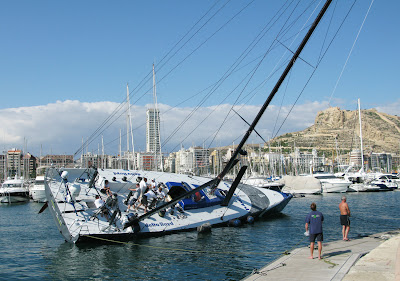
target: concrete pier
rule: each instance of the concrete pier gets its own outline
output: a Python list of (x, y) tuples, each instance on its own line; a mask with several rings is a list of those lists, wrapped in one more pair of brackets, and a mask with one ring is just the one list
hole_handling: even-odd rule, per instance
[(298, 248), (260, 269), (255, 271), (245, 279), (246, 281), (257, 280), (334, 280), (358, 281), (365, 280), (400, 280), (400, 230), (374, 234), (367, 237), (345, 241), (342, 240), (324, 243), (323, 242), (322, 259), (315, 258), (318, 254), (318, 250), (314, 249), (314, 259), (309, 259), (310, 253), (309, 247)]

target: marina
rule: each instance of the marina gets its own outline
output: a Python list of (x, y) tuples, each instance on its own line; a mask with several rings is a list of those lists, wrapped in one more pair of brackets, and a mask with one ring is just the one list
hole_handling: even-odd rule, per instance
[[(285, 252), (302, 247), (307, 247), (309, 243), (304, 235), (304, 220), (309, 211), (310, 202), (316, 202), (318, 210), (324, 214), (324, 244), (336, 241), (342, 237), (338, 207), (342, 194), (333, 193), (293, 198), (280, 215), (274, 218), (265, 218), (252, 225), (246, 224), (239, 227), (231, 227), (213, 228), (209, 234), (198, 234), (196, 231), (169, 235), (161, 237), (144, 238), (122, 243), (77, 245), (64, 242), (62, 237), (54, 226), (54, 222), (49, 211), (37, 214), (43, 204), (36, 203), (0, 204), (1, 215), (0, 220), (2, 227), (0, 235), (3, 246), (0, 262), (0, 279), (9, 279), (12, 275), (15, 279), (34, 278), (45, 280), (73, 279), (82, 280), (111, 279), (162, 280), (240, 280), (248, 276), (256, 269), (258, 270), (277, 259)], [(398, 229), (400, 224), (399, 208), (400, 192), (380, 192), (350, 193), (346, 194), (352, 215), (349, 239), (355, 239), (369, 235)]]
[[(358, 99), (358, 111), (352, 111), (334, 94), (373, 4), (360, 10), (359, 3), (326, 0), (278, 3), (258, 1), (197, 4), (212, 6), (195, 12), (203, 15), (193, 24), (193, 15), (180, 12), (187, 20), (168, 14), (175, 27), (159, 22), (154, 25), (154, 32), (135, 34), (124, 31), (127, 42), (134, 34), (133, 49), (123, 55), (135, 61), (135, 66), (149, 63), (143, 54), (153, 46), (162, 46), (152, 68), (129, 71), (134, 80), (126, 83), (126, 96), (119, 105), (111, 92), (122, 85), (105, 87), (90, 97), (83, 93), (94, 91), (70, 79), (76, 90), (64, 92), (63, 101), (45, 101), (56, 110), (46, 111), (39, 104), (35, 110), (46, 113), (40, 120), (40, 138), (33, 140), (46, 142), (48, 155), (36, 157), (28, 151), (28, 139), (23, 136), (23, 149), (5, 147), (22, 141), (21, 133), (3, 131), (4, 152), (0, 156), (0, 217), (2, 249), (0, 256), (0, 279), (77, 280), (341, 280), (366, 276), (365, 265), (378, 280), (374, 270), (387, 272), (390, 280), (394, 276), (400, 237), (399, 175), (400, 157), (397, 152), (400, 138), (400, 120), (396, 110), (379, 107), (363, 110)], [(111, 46), (102, 54), (90, 46), (90, 51), (98, 61), (98, 69), (105, 69), (107, 59), (118, 61), (119, 52)], [(94, 20), (95, 26), (90, 29), (81, 21), (82, 30), (89, 30), (86, 44), (75, 38), (77, 52), (89, 45), (103, 21)], [(309, 257), (309, 239), (315, 236), (323, 241), (322, 258)], [(128, 25), (135, 33), (137, 24), (128, 21), (138, 18), (129, 15), (119, 28), (109, 26), (109, 34), (116, 35)], [(351, 34), (348, 24), (359, 28), (350, 50), (341, 36)], [(163, 28), (166, 36), (156, 43), (136, 44), (151, 34), (151, 39)], [(65, 61), (51, 60), (63, 66), (67, 78), (85, 67), (68, 67)], [(88, 70), (86, 76), (97, 77), (99, 85), (112, 78), (110, 74), (96, 75)], [(350, 76), (339, 91), (350, 100), (348, 81), (356, 82)], [(17, 107), (23, 114), (23, 125), (35, 119), (34, 115)], [(68, 87), (56, 79), (58, 86), (52, 98)], [(306, 102), (302, 110), (292, 110), (309, 97), (319, 102)], [(105, 33), (98, 37), (105, 42), (119, 42)], [(390, 258), (377, 260), (380, 266), (368, 262), (389, 252)], [(141, 4), (123, 3), (137, 13)], [(331, 94), (325, 88), (338, 79)], [(348, 55), (344, 65), (338, 63), (343, 53)], [(90, 58), (87, 54), (78, 59), (81, 65)], [(361, 23), (352, 18), (353, 14), (365, 17)], [(367, 98), (360, 85), (356, 94)], [(229, 28), (231, 41), (223, 35)], [(343, 66), (337, 79), (337, 65)], [(318, 112), (313, 123), (309, 117)], [(241, 31), (247, 39), (238, 38)], [(23, 132), (30, 137), (31, 129)], [(181, 35), (181, 28), (189, 29)]]

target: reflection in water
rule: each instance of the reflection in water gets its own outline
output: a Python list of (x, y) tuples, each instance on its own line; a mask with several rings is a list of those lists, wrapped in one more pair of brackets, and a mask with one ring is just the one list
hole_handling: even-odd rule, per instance
[[(57, 231), (50, 213), (46, 211), (38, 216), (41, 204), (31, 203), (6, 207), (0, 206), (0, 222), (2, 229), (0, 236), (3, 245), (0, 257), (0, 279), (11, 278), (30, 278), (52, 280), (101, 280), (106, 279), (161, 280), (238, 280), (250, 274), (254, 268), (259, 268), (275, 259), (284, 251), (297, 247), (307, 246), (308, 242), (304, 235), (304, 220), (312, 202), (317, 203), (317, 209), (325, 215), (324, 230), (325, 242), (341, 239), (341, 230), (338, 207), (342, 194), (328, 194), (293, 199), (285, 209), (283, 214), (270, 218), (259, 219), (254, 225), (245, 225), (239, 228), (229, 227), (212, 229), (210, 234), (199, 234), (191, 232), (170, 235), (162, 237), (141, 239), (124, 244), (98, 245), (75, 245), (63, 242), (62, 237)], [(399, 228), (399, 216), (400, 208), (397, 203), (400, 197), (400, 191), (376, 193), (356, 193), (346, 194), (351, 211), (351, 227), (349, 237), (354, 238), (370, 234)]]

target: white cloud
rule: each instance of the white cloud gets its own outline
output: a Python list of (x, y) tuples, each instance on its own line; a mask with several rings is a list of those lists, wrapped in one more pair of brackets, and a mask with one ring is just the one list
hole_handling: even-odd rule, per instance
[(383, 105), (381, 106), (377, 106), (376, 108), (379, 112), (383, 112), (388, 114), (400, 116), (400, 98), (395, 101), (389, 104)]
[[(67, 100), (41, 106), (14, 108), (0, 110), (0, 149), (4, 150), (14, 147), (23, 149), (24, 136), (27, 140), (27, 150), (35, 155), (39, 156), (41, 144), (43, 148), (42, 154), (72, 154), (79, 149), (82, 143), (82, 138), (86, 141), (93, 133), (96, 137), (88, 147), (89, 151), (97, 152), (101, 145), (101, 135), (104, 135), (105, 154), (117, 154), (119, 149), (119, 141), (120, 129), (122, 133), (122, 149), (126, 149), (126, 115), (124, 111), (119, 111), (106, 125), (99, 129), (103, 122), (112, 114), (119, 104), (108, 101), (91, 103)], [(214, 147), (240, 143), (239, 142), (249, 126), (242, 119), (232, 112), (216, 136), (215, 135), (232, 106), (227, 104), (219, 106), (203, 107), (194, 112), (192, 107), (174, 108), (160, 103), (162, 143), (164, 143), (163, 151), (169, 152), (178, 150), (182, 143), (186, 148), (195, 145), (202, 145)], [(317, 112), (328, 108), (327, 102), (307, 102), (301, 105), (297, 105), (290, 114), (277, 135), (302, 130), (313, 124)], [(267, 141), (271, 137), (275, 126), (275, 134), (290, 110), (290, 106), (285, 106), (280, 109), (276, 106), (271, 105), (261, 119), (256, 129)], [(145, 134), (146, 106), (131, 106), (134, 134), (135, 149), (141, 151), (145, 150)], [(260, 106), (243, 105), (234, 107), (236, 111), (246, 120), (251, 123), (259, 110)], [(378, 107), (379, 111), (395, 114), (399, 107), (400, 99), (396, 104)], [(254, 132), (248, 142), (253, 143), (261, 143), (262, 141)], [(181, 123), (188, 115), (192, 115), (188, 121), (183, 124)], [(214, 142), (210, 143), (215, 136)]]

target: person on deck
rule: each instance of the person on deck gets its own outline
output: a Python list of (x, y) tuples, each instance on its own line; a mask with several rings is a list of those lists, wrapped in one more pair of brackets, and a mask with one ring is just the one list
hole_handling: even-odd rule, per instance
[(94, 203), (96, 207), (96, 208), (100, 208), (106, 203), (99, 197), (101, 196), (97, 195), (96, 194)]
[(346, 196), (342, 196), (342, 200), (340, 204), (339, 203), (340, 216), (340, 220), (342, 227), (342, 232), (343, 240), (345, 241), (349, 241), (348, 236), (348, 235), (350, 228), (350, 218), (349, 220), (350, 214), (350, 210), (347, 202)]
[(142, 206), (143, 205), (145, 209), (145, 212), (147, 212), (147, 204), (148, 204), (147, 200), (147, 196), (145, 196), (149, 188), (147, 184), (147, 178), (144, 178), (140, 181), (139, 192), (140, 190), (139, 195), (140, 196), (138, 200), (140, 202), (138, 206), (134, 208), (137, 210), (140, 206)]
[(107, 196), (111, 196), (112, 194), (112, 193), (110, 189), (109, 182), (110, 181), (106, 180), (104, 182), (104, 187), (105, 193)]
[(147, 212), (147, 208), (148, 206), (151, 209), (156, 205), (157, 201), (157, 195), (153, 189), (149, 189), (145, 194), (145, 197), (147, 197), (147, 202), (148, 202), (147, 206), (145, 204), (145, 213)]
[(128, 212), (131, 206), (134, 206), (137, 201), (139, 197), (140, 188), (140, 184), (138, 183), (136, 183), (136, 188), (132, 189), (128, 189), (134, 192), (133, 195), (132, 199), (129, 201), (126, 212)]
[(104, 201), (103, 201), (98, 194), (97, 196), (96, 194), (94, 203), (97, 209), (98, 208), (100, 211), (100, 215), (103, 216), (103, 213), (108, 220), (108, 211)]
[(167, 201), (167, 196), (169, 191), (162, 182), (158, 186), (158, 199), (161, 201), (167, 202), (168, 200)]
[(150, 183), (149, 186), (150, 184), (150, 189), (155, 190), (156, 190), (157, 185), (154, 178), (153, 178)]
[(323, 214), (315, 209), (317, 208), (315, 203), (313, 202), (310, 207), (312, 211), (308, 214), (305, 220), (305, 228), (306, 232), (309, 232), (310, 250), (310, 259), (313, 259), (313, 255), (315, 240), (317, 241), (318, 245), (318, 258), (321, 259), (322, 248), (323, 234), (322, 224), (324, 220), (324, 218)]

